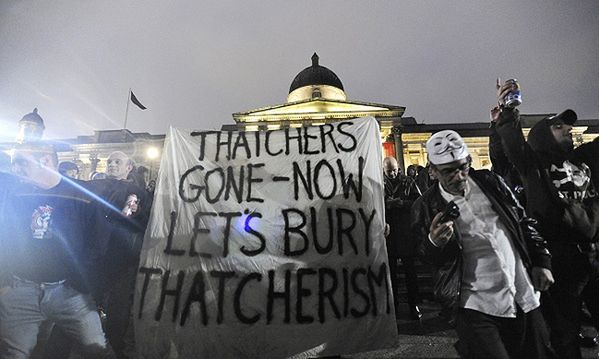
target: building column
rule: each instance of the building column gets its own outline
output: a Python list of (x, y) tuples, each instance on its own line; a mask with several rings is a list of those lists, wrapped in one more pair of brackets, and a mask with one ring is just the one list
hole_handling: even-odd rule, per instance
[(90, 165), (90, 173), (96, 172), (97, 168), (97, 166), (100, 161), (97, 157), (97, 153), (92, 153), (89, 155)]
[(403, 174), (406, 174), (406, 170), (405, 166), (403, 149), (402, 132), (402, 128), (399, 126), (394, 126), (392, 129), (393, 138), (394, 138), (396, 158), (398, 162), (398, 164), (401, 169)]

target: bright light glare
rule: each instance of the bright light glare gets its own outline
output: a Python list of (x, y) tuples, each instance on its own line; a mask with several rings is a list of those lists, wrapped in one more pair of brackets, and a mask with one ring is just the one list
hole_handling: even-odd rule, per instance
[(14, 122), (11, 123), (7, 121), (1, 120), (0, 121), (0, 142), (13, 142), (17, 136), (17, 132), (14, 130), (16, 126), (15, 126)]
[(160, 155), (160, 154), (159, 150), (155, 147), (148, 147), (146, 154), (147, 158), (151, 159), (155, 159), (159, 157)]

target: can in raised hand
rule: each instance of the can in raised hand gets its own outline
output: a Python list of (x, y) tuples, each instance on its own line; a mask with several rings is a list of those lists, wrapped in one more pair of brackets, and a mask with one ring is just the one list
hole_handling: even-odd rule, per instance
[(506, 84), (510, 83), (515, 85), (515, 90), (510, 91), (504, 98), (504, 106), (510, 108), (514, 108), (522, 104), (521, 88), (517, 80), (518, 79), (510, 79), (506, 81)]

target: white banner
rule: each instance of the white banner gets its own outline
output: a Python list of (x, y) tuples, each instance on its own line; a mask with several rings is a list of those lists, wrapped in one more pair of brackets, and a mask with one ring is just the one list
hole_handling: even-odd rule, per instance
[(381, 141), (377, 122), (372, 117), (320, 126), (256, 132), (205, 131), (195, 132), (171, 128), (166, 138), (153, 209), (146, 234), (137, 281), (134, 311), (137, 347), (142, 358), (299, 358), (360, 352), (392, 346), (398, 341), (384, 237), (384, 213)]

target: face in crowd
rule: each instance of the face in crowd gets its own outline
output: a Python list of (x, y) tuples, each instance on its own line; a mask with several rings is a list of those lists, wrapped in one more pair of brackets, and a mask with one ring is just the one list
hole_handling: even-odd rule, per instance
[(443, 188), (445, 190), (449, 193), (455, 195), (463, 195), (467, 187), (468, 174), (470, 169), (472, 161), (470, 155), (466, 158), (451, 162), (451, 163), (439, 165), (431, 165), (431, 172), (434, 177), (439, 180), (439, 182)]
[(56, 173), (58, 159), (53, 149), (42, 147), (35, 147), (21, 146), (13, 150), (11, 158), (12, 170), (14, 174), (18, 176), (23, 180), (37, 185), (46, 182), (52, 173)]
[(430, 172), (433, 177), (437, 179), (444, 190), (453, 195), (464, 195), (468, 185), (468, 177), (472, 159), (468, 151), (468, 147), (461, 136), (456, 132), (452, 130), (442, 130), (432, 135), (429, 139), (426, 144), (430, 166)]
[(70, 169), (65, 171), (65, 176), (70, 177), (68, 178), (78, 179), (79, 174), (77, 169)]
[(388, 157), (384, 159), (383, 167), (384, 173), (387, 177), (388, 177), (393, 179), (396, 178), (399, 172), (399, 167), (396, 159), (392, 157)]
[(557, 120), (554, 124), (550, 125), (550, 130), (558, 145), (562, 148), (566, 150), (571, 150), (573, 146), (573, 141), (572, 132), (573, 126), (565, 123), (561, 120)]
[(411, 165), (407, 167), (406, 173), (408, 177), (410, 177), (415, 178), (417, 175), (417, 167), (413, 165)]
[(27, 178), (31, 176), (34, 172), (37, 166), (38, 166), (36, 158), (31, 154), (20, 151), (15, 151), (11, 159), (12, 168), (12, 172), (16, 175), (22, 178)]
[(129, 173), (133, 167), (133, 163), (125, 153), (118, 151), (112, 153), (109, 157), (107, 161), (107, 168), (106, 173), (108, 178), (122, 180), (126, 179)]
[(66, 177), (72, 178), (74, 179), (78, 179), (79, 175), (79, 170), (77, 166), (74, 162), (67, 161), (59, 163), (58, 169), (59, 173)]

